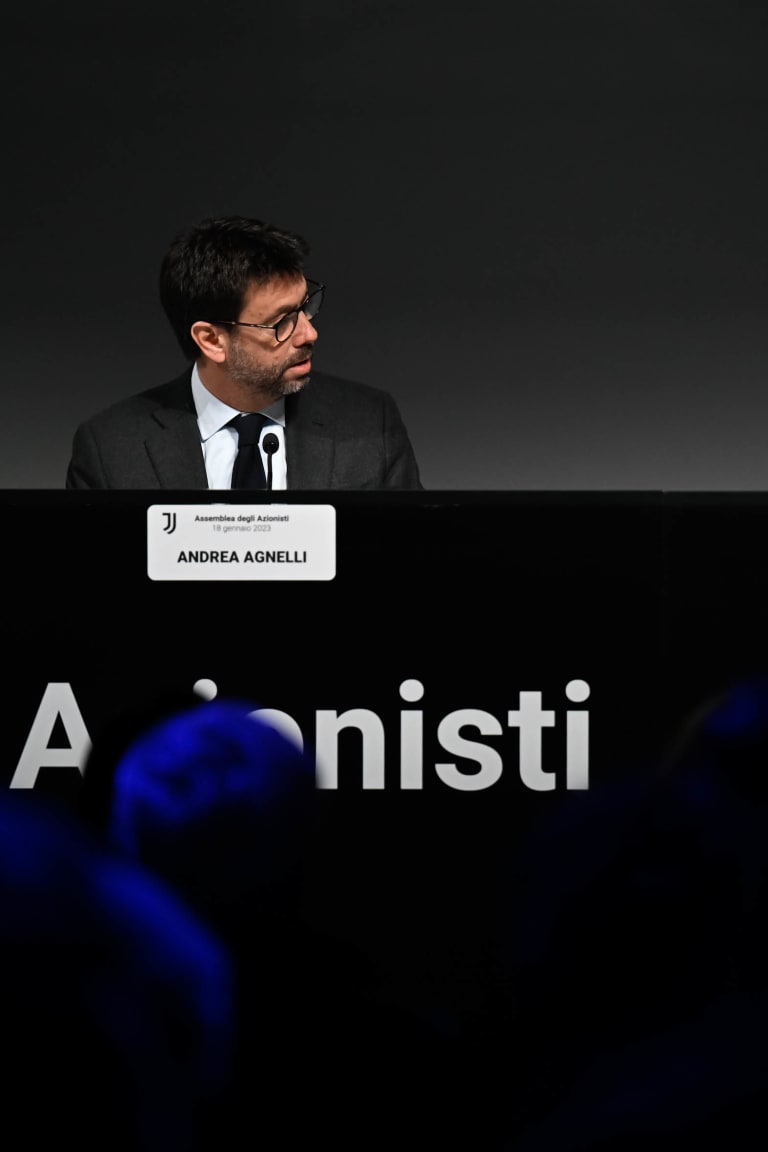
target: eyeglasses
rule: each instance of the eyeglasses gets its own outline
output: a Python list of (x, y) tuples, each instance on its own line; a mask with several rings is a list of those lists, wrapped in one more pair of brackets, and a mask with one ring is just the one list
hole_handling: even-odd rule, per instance
[(323, 300), (325, 285), (308, 279), (306, 284), (315, 286), (299, 307), (287, 313), (275, 324), (264, 324), (234, 320), (215, 321), (211, 323), (226, 325), (234, 325), (275, 331), (275, 340), (279, 343), (287, 341), (292, 335), (298, 323), (299, 313), (303, 313), (310, 321), (319, 313)]

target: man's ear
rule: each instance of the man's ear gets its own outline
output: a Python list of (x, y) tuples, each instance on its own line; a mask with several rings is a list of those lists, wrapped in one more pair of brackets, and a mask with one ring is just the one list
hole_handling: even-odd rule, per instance
[(195, 321), (190, 330), (190, 334), (204, 355), (214, 362), (221, 363), (225, 360), (227, 348), (226, 344), (227, 338), (226, 330), (205, 321)]

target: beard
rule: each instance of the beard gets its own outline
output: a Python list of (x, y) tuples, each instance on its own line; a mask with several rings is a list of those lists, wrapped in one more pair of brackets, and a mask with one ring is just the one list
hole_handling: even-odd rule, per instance
[(254, 399), (265, 402), (265, 406), (284, 396), (300, 391), (309, 381), (309, 375), (290, 379), (284, 378), (287, 370), (311, 357), (312, 353), (312, 345), (307, 345), (295, 350), (283, 362), (265, 365), (238, 339), (230, 341), (229, 353), (227, 359), (227, 368), (231, 379), (253, 394)]

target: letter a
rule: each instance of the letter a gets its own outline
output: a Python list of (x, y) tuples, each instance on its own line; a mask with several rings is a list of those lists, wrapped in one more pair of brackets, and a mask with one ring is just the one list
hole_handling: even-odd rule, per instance
[[(40, 767), (67, 767), (76, 766), (82, 775), (85, 768), (85, 761), (91, 749), (91, 741), (69, 683), (48, 683), (9, 787), (14, 788), (31, 788), (35, 785)], [(49, 748), (48, 744), (56, 722), (60, 716), (70, 743), (70, 748)]]

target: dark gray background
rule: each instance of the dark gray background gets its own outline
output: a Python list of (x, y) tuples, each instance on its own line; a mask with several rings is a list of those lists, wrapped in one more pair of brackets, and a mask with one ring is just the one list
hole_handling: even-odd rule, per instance
[(338, 0), (229, 4), (203, 0), (147, 8), (119, 0), (87, 16), (33, 3), (3, 21), (3, 413), (0, 488), (61, 488), (75, 424), (102, 406), (173, 376), (184, 366), (157, 299), (157, 271), (165, 246), (180, 227), (210, 213), (246, 212), (304, 233), (313, 245), (308, 272), (328, 284), (316, 357), (317, 367), (384, 387), (394, 393), (409, 428), (428, 489), (768, 489), (768, 302), (767, 163), (768, 19), (760, 2), (475, 2), (454, 4)]

